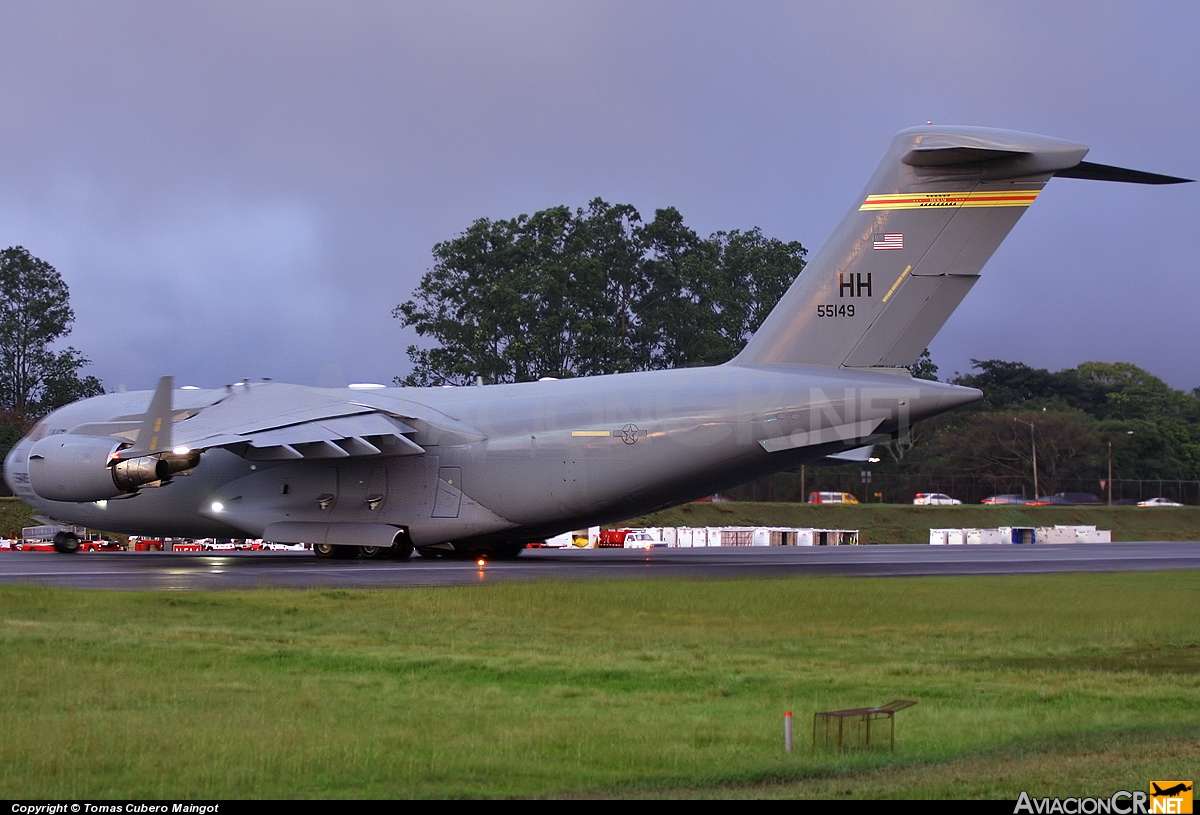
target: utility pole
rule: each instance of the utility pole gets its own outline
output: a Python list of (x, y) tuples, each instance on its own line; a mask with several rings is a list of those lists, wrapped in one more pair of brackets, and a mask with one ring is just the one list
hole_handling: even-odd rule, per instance
[(1038, 481), (1038, 474), (1036, 450), (1036, 445), (1035, 428), (1034, 423), (1025, 421), (1018, 418), (1014, 417), (1014, 421), (1031, 427), (1031, 439), (1032, 461), (1035, 500), (1040, 497), (1040, 491)]
[(1108, 470), (1107, 493), (1107, 505), (1111, 508), (1112, 502), (1112, 441), (1108, 440)]
[[(1108, 506), (1112, 506), (1112, 480), (1113, 476), (1112, 469), (1112, 442), (1110, 438), (1108, 442), (1108, 477), (1107, 490)], [(1126, 435), (1134, 435), (1134, 430), (1126, 431)]]

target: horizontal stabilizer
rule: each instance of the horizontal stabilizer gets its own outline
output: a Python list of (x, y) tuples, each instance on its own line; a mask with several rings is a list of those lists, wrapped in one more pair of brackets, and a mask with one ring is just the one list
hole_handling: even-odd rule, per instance
[(1054, 175), (1058, 177), (1159, 185), (1166, 184), (1189, 183), (1195, 180), (1134, 170), (1089, 162), (1082, 161), (1077, 165), (1067, 169), (1057, 171)]

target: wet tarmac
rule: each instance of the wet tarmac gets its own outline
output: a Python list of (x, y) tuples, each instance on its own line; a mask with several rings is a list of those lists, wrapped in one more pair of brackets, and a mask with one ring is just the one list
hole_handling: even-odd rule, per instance
[(516, 561), (489, 561), (482, 568), (474, 562), (414, 557), (408, 560), (321, 560), (309, 553), (83, 553), (72, 555), (26, 552), (0, 552), (0, 582), (81, 588), (132, 590), (211, 590), (274, 587), (314, 588), (343, 587), (367, 588), (471, 585), (514, 580), (565, 579), (786, 577), (800, 575), (858, 576), (1003, 575), (1073, 572), (1120, 572), (1200, 569), (1200, 542), (1140, 542), (1130, 543), (1023, 546), (951, 546), (901, 545), (624, 550), (527, 550)]

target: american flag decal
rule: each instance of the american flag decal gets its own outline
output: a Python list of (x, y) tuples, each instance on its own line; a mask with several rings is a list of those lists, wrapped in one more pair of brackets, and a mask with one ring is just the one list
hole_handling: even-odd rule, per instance
[(874, 234), (873, 248), (876, 250), (901, 250), (904, 248), (903, 243), (903, 233)]

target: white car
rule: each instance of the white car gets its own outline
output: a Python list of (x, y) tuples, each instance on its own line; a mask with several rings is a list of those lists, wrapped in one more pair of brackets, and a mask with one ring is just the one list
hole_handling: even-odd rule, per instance
[(912, 503), (916, 505), (960, 505), (962, 502), (945, 494), (939, 493), (917, 493)]
[(1138, 503), (1137, 506), (1142, 507), (1178, 507), (1183, 506), (1183, 504), (1161, 497), (1156, 497)]

